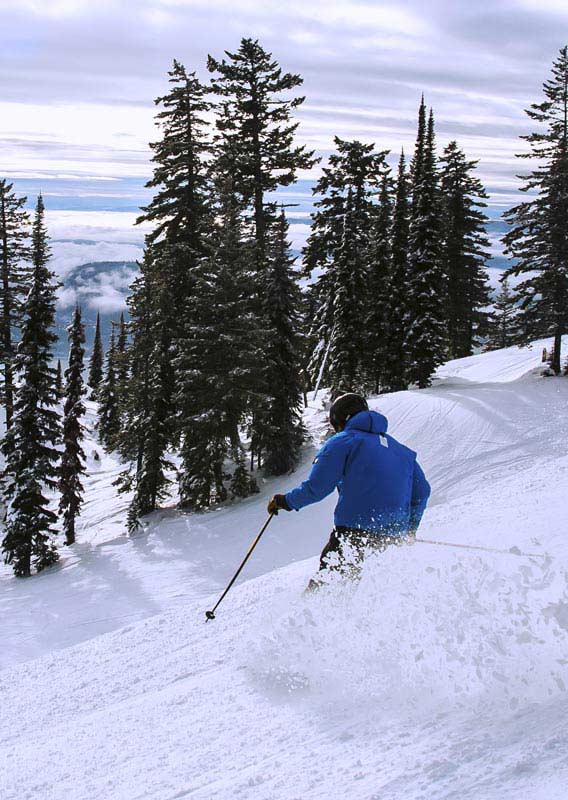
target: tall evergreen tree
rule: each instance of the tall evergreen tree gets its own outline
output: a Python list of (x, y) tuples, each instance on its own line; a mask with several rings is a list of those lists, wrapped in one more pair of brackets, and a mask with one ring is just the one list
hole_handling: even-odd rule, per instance
[(132, 533), (138, 526), (140, 517), (154, 510), (167, 491), (168, 447), (181, 437), (181, 414), (177, 413), (174, 401), (176, 389), (182, 379), (172, 366), (178, 357), (184, 322), (194, 292), (196, 270), (208, 249), (207, 241), (211, 224), (210, 199), (208, 120), (211, 104), (207, 98), (207, 88), (179, 62), (174, 60), (169, 76), (170, 90), (154, 102), (161, 108), (155, 117), (162, 137), (152, 144), (154, 172), (146, 187), (156, 190), (151, 203), (143, 209), (137, 222), (152, 222), (153, 229), (146, 239), (146, 247), (139, 278), (134, 282), (129, 303), (131, 341), (125, 352), (124, 359), (118, 358), (117, 371), (128, 371), (126, 386), (117, 376), (116, 389), (121, 400), (121, 424), (115, 442), (119, 452), (131, 465), (120, 478), (121, 488), (134, 490), (128, 518), (128, 528)]
[(427, 117), (427, 111), (424, 99), (424, 95), (422, 95), (418, 113), (418, 122), (417, 135), (414, 153), (410, 166), (410, 176), (412, 188), (415, 189), (421, 185), (426, 162)]
[(409, 237), (407, 308), (405, 319), (406, 336), (405, 341), (409, 382), (417, 384), (420, 389), (428, 386), (435, 368), (444, 361), (447, 353), (447, 329), (446, 300), (447, 290), (442, 260), (442, 212), (439, 191), (433, 113), (430, 112), (423, 147), (421, 141), (420, 125), (414, 162), (412, 204)]
[(531, 198), (508, 211), (505, 216), (511, 227), (504, 239), (507, 251), (515, 260), (507, 275), (523, 275), (524, 279), (516, 289), (523, 296), (518, 320), (530, 337), (554, 336), (554, 356), (551, 366), (557, 375), (561, 370), (562, 335), (568, 331), (568, 47), (564, 46), (554, 64), (551, 76), (543, 85), (544, 101), (530, 106), (526, 114), (541, 126), (538, 131), (523, 137), (530, 145), (530, 152), (519, 157), (538, 159), (539, 165), (525, 177), (522, 191), (534, 193)]
[(165, 385), (170, 382), (171, 370), (169, 347), (170, 334), (167, 324), (167, 314), (170, 304), (169, 296), (164, 287), (163, 275), (168, 270), (160, 262), (167, 257), (167, 250), (163, 249), (157, 258), (151, 258), (148, 249), (140, 266), (140, 274), (133, 284), (129, 300), (131, 342), (129, 348), (130, 373), (119, 434), (116, 438), (116, 446), (119, 453), (129, 465), (117, 482), (120, 491), (134, 490), (128, 513), (128, 529), (131, 534), (137, 530), (141, 517), (155, 510), (165, 495), (169, 482), (167, 471), (170, 466), (167, 456), (167, 447), (172, 440), (174, 423)]
[(14, 329), (20, 326), (22, 318), (22, 303), (30, 283), (30, 271), (27, 263), (30, 255), (28, 242), (29, 232), (29, 214), (23, 209), (28, 197), (17, 197), (13, 191), (13, 185), (2, 178), (0, 185), (0, 358), (3, 368), (3, 383), (2, 392), (6, 418), (6, 427), (10, 428), (13, 414), (14, 396)]
[(286, 99), (286, 94), (301, 86), (303, 79), (297, 74), (283, 73), (279, 63), (255, 40), (243, 38), (236, 53), (225, 51), (226, 59), (217, 60), (209, 55), (208, 69), (213, 74), (212, 87), (223, 107), (217, 123), (225, 146), (231, 151), (234, 168), (233, 177), (234, 189), (242, 198), (244, 203), (252, 206), (257, 265), (262, 270), (266, 265), (266, 233), (272, 217), (272, 208), (266, 201), (266, 193), (275, 191), (279, 186), (287, 186), (295, 182), (298, 169), (310, 169), (316, 161), (312, 152), (294, 144), (294, 139), (299, 122), (292, 122), (292, 113), (301, 106), (305, 98), (301, 96)]
[(490, 313), (487, 323), (487, 337), (485, 349), (490, 350), (500, 349), (514, 345), (519, 341), (518, 316), (518, 299), (510, 288), (508, 279), (505, 275), (501, 280), (501, 289), (494, 302), (494, 310)]
[[(147, 244), (155, 246), (158, 252), (161, 246), (168, 248), (170, 261), (175, 252), (172, 247), (177, 244), (183, 244), (200, 255), (203, 251), (203, 242), (209, 220), (209, 182), (206, 162), (211, 149), (207, 136), (209, 125), (207, 117), (213, 105), (207, 100), (208, 87), (201, 83), (194, 72), (188, 72), (182, 63), (175, 59), (169, 74), (170, 92), (157, 98), (154, 103), (162, 108), (156, 115), (156, 122), (162, 135), (159, 140), (150, 144), (154, 166), (153, 176), (145, 187), (156, 190), (152, 200), (144, 209), (137, 222), (153, 222), (154, 228), (147, 238)], [(171, 277), (182, 291), (186, 288), (183, 271)]]
[(483, 213), (488, 195), (474, 172), (477, 162), (468, 160), (453, 140), (444, 150), (440, 180), (443, 209), (443, 257), (448, 289), (448, 300), (447, 305), (449, 350), (451, 358), (459, 358), (471, 355), (486, 317), (483, 310), (490, 302), (485, 262), (489, 257), (487, 250), (490, 244), (486, 234), (487, 216)]
[(301, 418), (302, 389), (300, 383), (299, 339), (298, 335), (299, 321), (300, 292), (293, 270), (295, 259), (289, 254), (288, 225), (283, 209), (270, 232), (269, 249), (270, 264), (267, 279), (266, 313), (269, 323), (269, 333), (266, 345), (267, 381), (269, 388), (268, 421), (269, 434), (266, 441), (264, 466), (266, 474), (277, 475), (287, 473), (295, 467), (304, 433)]
[(72, 322), (68, 329), (69, 349), (68, 365), (65, 371), (65, 396), (63, 420), (63, 450), (59, 472), (59, 487), (60, 495), (59, 511), (63, 516), (63, 527), (65, 534), (65, 544), (70, 545), (75, 542), (75, 521), (80, 512), (83, 501), (83, 488), (80, 477), (85, 473), (85, 454), (81, 445), (84, 435), (84, 429), (81, 421), (86, 409), (83, 400), (85, 392), (83, 381), (85, 332), (81, 317), (81, 307), (75, 306)]
[(97, 314), (95, 333), (92, 353), (89, 362), (88, 385), (91, 390), (91, 397), (96, 399), (98, 391), (104, 375), (104, 354), (102, 342), (101, 332), (100, 313)]
[[(334, 368), (335, 380), (341, 375), (341, 382), (347, 381), (353, 387), (363, 388), (363, 372), (353, 359), (360, 360), (364, 349), (364, 334), (367, 312), (369, 277), (369, 266), (376, 211), (375, 197), (380, 188), (385, 166), (386, 152), (376, 152), (373, 144), (345, 141), (335, 137), (337, 151), (330, 156), (328, 165), (312, 191), (321, 197), (316, 201), (311, 230), (304, 253), (305, 269), (309, 273), (317, 269), (320, 274), (312, 291), (318, 305), (310, 336), (318, 341), (310, 366), (312, 376), (318, 376), (327, 354), (327, 364), (343, 362), (351, 364), (347, 372)], [(342, 357), (339, 341), (333, 342), (337, 332), (337, 313), (341, 314), (344, 323), (349, 325), (350, 334), (345, 327), (339, 334), (340, 339), (350, 350)], [(347, 280), (347, 284), (341, 285), (342, 280)]]
[[(135, 326), (134, 345), (139, 344), (136, 353), (136, 368), (141, 367), (143, 372), (132, 370), (127, 406), (129, 423), (122, 444), (123, 452), (127, 450), (124, 444), (136, 447), (136, 469), (131, 485), (134, 490), (128, 513), (128, 531), (133, 534), (139, 526), (141, 517), (155, 510), (166, 495), (170, 480), (167, 474), (172, 465), (167, 456), (168, 446), (172, 439), (173, 422), (170, 418), (171, 408), (166, 387), (170, 379), (169, 346), (170, 332), (165, 322), (170, 301), (168, 292), (155, 276), (147, 285), (141, 284), (140, 292), (151, 288), (151, 294), (137, 309), (138, 316)], [(145, 345), (139, 341), (148, 322), (153, 335)], [(163, 251), (152, 266), (157, 275), (161, 275), (160, 259), (167, 257), (167, 251)], [(143, 391), (143, 396), (137, 395), (136, 391)]]
[[(304, 394), (316, 387), (314, 377), (310, 372), (310, 365), (311, 361), (318, 363), (321, 356), (319, 349), (321, 345), (319, 332), (314, 324), (314, 319), (316, 318), (319, 306), (319, 299), (316, 285), (311, 283), (304, 287), (300, 295), (300, 325), (299, 329), (300, 345), (301, 380)], [(307, 395), (304, 403), (307, 407)]]
[(123, 363), (121, 358), (127, 352), (128, 338), (127, 328), (124, 316), (124, 312), (121, 312), (119, 322), (117, 326), (118, 332), (116, 343), (117, 358), (119, 358), (118, 373), (123, 380), (127, 379), (128, 372), (128, 368), (127, 364)]
[(32, 234), (32, 285), (23, 305), (23, 323), (15, 360), (15, 369), (19, 380), (15, 399), (13, 424), (7, 432), (2, 446), (6, 464), (4, 473), (7, 507), (5, 536), (2, 546), (6, 562), (12, 564), (16, 576), (29, 576), (33, 565), (39, 572), (57, 561), (58, 553), (52, 537), (56, 532), (53, 526), (58, 517), (50, 510), (46, 490), (56, 488), (58, 453), (56, 446), (60, 440), (60, 430), (55, 383), (56, 372), (52, 365), (52, 350), (57, 337), (54, 331), (56, 300), (56, 288), (55, 277), (48, 267), (50, 252), (44, 217), (44, 203), (40, 194), (37, 201)]
[(116, 342), (116, 366), (117, 394), (120, 414), (125, 413), (127, 401), (128, 387), (130, 372), (130, 352), (128, 346), (128, 331), (123, 311), (121, 312), (120, 319), (117, 328), (118, 332)]
[[(299, 123), (292, 120), (293, 114), (304, 102), (304, 96), (289, 96), (304, 82), (298, 74), (284, 73), (276, 60), (255, 40), (243, 37), (237, 52), (224, 51), (226, 58), (219, 61), (209, 55), (208, 68), (213, 75), (212, 88), (220, 102), (220, 112), (217, 118), (219, 163), (229, 165), (235, 192), (252, 218), (255, 247), (253, 255), (257, 273), (255, 291), (257, 299), (256, 328), (265, 331), (268, 323), (265, 313), (267, 286), (269, 229), (274, 220), (274, 206), (266, 197), (267, 193), (294, 183), (299, 169), (309, 169), (318, 160), (303, 146), (297, 146), (294, 139)], [(259, 391), (250, 402), (252, 448), (260, 464), (262, 446), (265, 440), (268, 400), (265, 391)], [(258, 385), (263, 383), (262, 365), (259, 365)]]
[[(240, 205), (232, 189), (231, 181), (225, 178), (220, 188), (220, 203), (212, 239), (213, 251), (211, 257), (203, 259), (196, 277), (195, 299), (188, 306), (179, 356), (175, 366), (180, 379), (177, 401), (182, 423), (180, 491), (181, 504), (198, 510), (227, 498), (226, 461), (230, 456), (239, 468), (243, 461), (238, 427), (257, 392), (267, 392), (264, 383), (258, 384), (259, 366), (263, 358), (257, 325), (254, 274), (251, 270), (254, 245), (243, 229)], [(243, 494), (246, 488), (240, 475), (237, 482), (241, 484), (237, 494)], [(255, 488), (249, 480), (249, 493)]]
[(111, 331), (110, 345), (107, 352), (104, 376), (98, 391), (99, 408), (97, 425), (101, 444), (109, 451), (115, 449), (120, 429), (120, 414), (118, 400), (116, 354), (116, 341), (114, 327)]
[(392, 217), (393, 213), (392, 180), (389, 169), (383, 173), (379, 201), (372, 222), (369, 247), (369, 273), (366, 324), (367, 334), (365, 344), (366, 357), (365, 371), (369, 388), (376, 393), (386, 386), (387, 376), (386, 363), (388, 355), (388, 320), (390, 308), (393, 301), (391, 293), (392, 245)]
[(62, 367), (60, 358), (57, 362), (56, 375), (56, 395), (59, 400), (63, 399), (64, 395), (63, 378)]
[[(136, 222), (151, 222), (154, 227), (145, 240), (150, 258), (156, 259), (164, 273), (152, 272), (170, 295), (171, 307), (164, 310), (166, 327), (175, 348), (187, 301), (193, 290), (193, 269), (207, 250), (207, 237), (211, 222), (210, 210), (211, 194), (208, 164), (211, 148), (207, 135), (209, 127), (208, 115), (212, 107), (207, 98), (208, 88), (199, 81), (194, 72), (189, 73), (181, 63), (175, 60), (169, 73), (170, 91), (154, 101), (161, 109), (155, 117), (163, 137), (152, 144), (154, 169), (153, 177), (145, 186), (156, 191), (151, 201)], [(169, 394), (173, 393), (173, 386), (169, 386)], [(167, 252), (162, 258), (162, 250)]]
[(332, 299), (333, 317), (333, 332), (330, 339), (328, 374), (333, 397), (346, 392), (356, 391), (363, 385), (362, 342), (362, 333), (365, 311), (365, 286), (364, 281), (365, 269), (364, 256), (367, 250), (364, 230), (361, 225), (354, 207), (353, 196), (350, 189), (347, 199), (343, 224), (343, 234), (341, 244), (337, 252), (334, 266), (335, 288)]
[(406, 364), (405, 331), (407, 305), (410, 210), (409, 185), (404, 153), (402, 152), (399, 160), (393, 216), (391, 247), (392, 251), (389, 287), (389, 301), (387, 313), (387, 337), (384, 362), (384, 378), (386, 386), (393, 392), (406, 388)]
[[(155, 117), (162, 135), (160, 140), (151, 144), (153, 150), (154, 174), (147, 187), (155, 190), (154, 197), (137, 221), (152, 222), (153, 229), (146, 239), (145, 261), (149, 264), (144, 277), (145, 290), (157, 297), (149, 304), (155, 325), (147, 332), (150, 338), (144, 346), (139, 340), (133, 349), (142, 348), (144, 360), (152, 355), (152, 370), (146, 374), (154, 393), (159, 385), (163, 393), (154, 412), (172, 420), (180, 418), (173, 400), (182, 377), (172, 368), (178, 357), (181, 337), (195, 285), (195, 274), (203, 258), (209, 252), (208, 237), (212, 225), (211, 210), (211, 185), (208, 162), (212, 153), (208, 136), (210, 104), (206, 97), (208, 89), (180, 63), (174, 60), (169, 76), (171, 87), (168, 93), (155, 101), (162, 108)], [(140, 294), (134, 292), (130, 310), (131, 315), (142, 319), (146, 312), (134, 306)], [(157, 486), (161, 481), (159, 463), (166, 458), (165, 451), (155, 461)], [(139, 446), (146, 451), (149, 440), (142, 425)], [(170, 432), (173, 426), (165, 424), (163, 431), (160, 423), (160, 442), (166, 427)], [(162, 318), (157, 321), (154, 315), (158, 307)], [(139, 357), (132, 351), (129, 358), (134, 361)], [(131, 383), (138, 384), (138, 378), (132, 374)], [(130, 395), (132, 391), (130, 384), (124, 391)], [(131, 436), (136, 428), (129, 427)], [(156, 497), (161, 492), (156, 487)]]
[(154, 511), (165, 496), (170, 482), (167, 471), (173, 466), (167, 457), (170, 429), (167, 419), (169, 410), (165, 400), (164, 381), (168, 373), (167, 366), (168, 353), (164, 345), (164, 339), (154, 337), (148, 361), (148, 372), (145, 387), (147, 391), (146, 402), (147, 416), (136, 419), (139, 425), (138, 438), (139, 451), (134, 478), (130, 485), (134, 490), (132, 500), (129, 507), (127, 524), (129, 533), (133, 533), (138, 529), (141, 517)]

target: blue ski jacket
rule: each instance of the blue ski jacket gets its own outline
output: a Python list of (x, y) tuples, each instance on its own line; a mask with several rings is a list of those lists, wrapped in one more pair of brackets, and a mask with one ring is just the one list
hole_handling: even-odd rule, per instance
[(387, 433), (387, 419), (381, 414), (374, 411), (361, 411), (349, 419), (343, 431), (332, 436), (323, 446), (315, 458), (308, 479), (285, 495), (290, 509), (298, 510), (310, 504), (320, 501), (337, 488), (339, 497), (334, 516), (335, 525), (392, 535), (404, 535), (417, 529), (427, 504), (430, 493), (430, 486), (416, 458), (416, 453), (398, 442)]

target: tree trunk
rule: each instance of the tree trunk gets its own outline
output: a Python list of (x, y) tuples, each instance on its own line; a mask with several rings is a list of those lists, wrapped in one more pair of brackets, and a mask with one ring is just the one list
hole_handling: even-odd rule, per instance
[(68, 526), (66, 531), (66, 535), (65, 544), (67, 545), (71, 545), (75, 543), (75, 523), (74, 516), (69, 519)]
[(555, 333), (553, 351), (553, 357), (551, 363), (551, 368), (557, 376), (561, 371), (561, 357), (562, 335), (562, 329), (557, 329)]

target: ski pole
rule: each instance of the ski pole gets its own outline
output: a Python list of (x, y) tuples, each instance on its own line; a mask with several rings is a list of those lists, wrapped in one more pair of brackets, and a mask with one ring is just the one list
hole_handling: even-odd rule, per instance
[(271, 520), (275, 514), (275, 512), (271, 512), (261, 529), (249, 548), (243, 560), (229, 583), (213, 608), (213, 609), (205, 612), (206, 618), (206, 622), (215, 619), (215, 612), (218, 607), (233, 585), (262, 536)]
[(547, 554), (543, 554), (525, 553), (514, 547), (509, 550), (503, 550), (482, 546), (472, 545), (468, 545), (460, 543), (455, 543), (417, 538), (414, 540), (418, 543), (424, 543), (441, 546), (456, 547), (474, 550), (479, 550), (487, 552), (509, 555), (514, 555), (518, 556), (542, 558), (548, 558)]

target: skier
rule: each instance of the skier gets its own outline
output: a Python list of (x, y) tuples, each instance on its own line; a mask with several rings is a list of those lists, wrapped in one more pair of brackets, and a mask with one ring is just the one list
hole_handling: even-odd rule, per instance
[[(387, 434), (387, 419), (381, 414), (370, 410), (364, 397), (352, 392), (336, 398), (330, 409), (330, 423), (336, 432), (323, 446), (315, 458), (308, 480), (286, 494), (275, 494), (267, 505), (269, 513), (297, 510), (320, 501), (337, 488), (339, 496), (334, 515), (334, 528), (320, 558), (320, 570), (332, 569), (356, 578), (360, 573), (363, 559), (368, 550), (384, 550), (388, 545), (413, 542), (430, 494), (430, 488), (414, 452)], [(322, 582), (311, 581), (308, 589), (317, 588)]]

